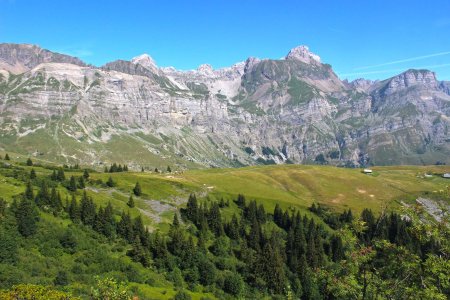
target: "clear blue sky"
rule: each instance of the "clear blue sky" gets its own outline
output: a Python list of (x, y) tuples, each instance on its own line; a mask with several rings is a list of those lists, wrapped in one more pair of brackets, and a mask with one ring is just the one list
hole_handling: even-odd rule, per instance
[(160, 66), (173, 66), (180, 69), (192, 69), (203, 63), (209, 63), (215, 68), (227, 66), (251, 56), (263, 58), (279, 58), (285, 55), (289, 49), (301, 44), (308, 45), (312, 51), (321, 56), (323, 61), (331, 64), (340, 77), (352, 79), (360, 77), (375, 79), (387, 78), (409, 68), (428, 68), (436, 72), (439, 79), (450, 80), (450, 0), (390, 0), (352, 1), (348, 0), (312, 1), (217, 0), (153, 1), (122, 1), (84, 0), (74, 1), (0, 0), (0, 42), (31, 43), (55, 51), (71, 54), (97, 66), (116, 59), (129, 59), (142, 53), (149, 53)]

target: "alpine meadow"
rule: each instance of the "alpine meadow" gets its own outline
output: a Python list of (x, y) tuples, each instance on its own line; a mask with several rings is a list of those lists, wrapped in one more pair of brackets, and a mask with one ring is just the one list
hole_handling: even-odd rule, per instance
[[(363, 3), (359, 5), (323, 0), (316, 3), (286, 0), (275, 3), (255, 1), (183, 1), (151, 2), (135, 0), (125, 4), (118, 1), (26, 3), (21, 0), (0, 2), (0, 300), (60, 300), (233, 299), (364, 300), (401, 299), (450, 300), (450, 72), (449, 4), (442, 0)], [(143, 51), (154, 52), (156, 60)]]

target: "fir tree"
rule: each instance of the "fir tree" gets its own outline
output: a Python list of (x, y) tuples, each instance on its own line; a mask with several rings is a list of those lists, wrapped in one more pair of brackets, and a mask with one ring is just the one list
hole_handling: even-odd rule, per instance
[(126, 240), (130, 243), (133, 242), (134, 239), (133, 226), (130, 215), (129, 214), (125, 214), (125, 212), (122, 212), (120, 221), (117, 225), (117, 234)]
[(109, 187), (113, 187), (115, 186), (115, 182), (113, 180), (111, 176), (109, 176), (109, 178), (107, 182), (106, 183), (107, 186)]
[(61, 168), (59, 168), (57, 172), (57, 176), (56, 177), (58, 181), (63, 182), (65, 179), (65, 174), (63, 169)]
[(130, 195), (129, 199), (127, 203), (127, 204), (130, 208), (134, 208), (135, 206), (135, 204), (134, 199), (132, 195)]
[(190, 194), (189, 198), (188, 199), (186, 210), (186, 215), (187, 219), (191, 221), (195, 224), (198, 224), (198, 216), (199, 210), (196, 196), (194, 195), (196, 194)]
[(33, 188), (31, 182), (32, 181), (28, 181), (26, 187), (25, 194), (24, 194), (26, 199), (30, 200), (34, 200), (34, 195)]
[(50, 178), (52, 181), (57, 181), (58, 180), (56, 172), (56, 170), (53, 170), (52, 175), (51, 174)]
[(282, 225), (283, 213), (278, 203), (275, 206), (273, 218), (274, 219), (274, 223), (281, 227)]
[(133, 193), (137, 196), (141, 196), (142, 192), (141, 187), (139, 183), (140, 182), (136, 182), (135, 187), (133, 189)]
[(77, 202), (74, 194), (73, 193), (72, 198), (69, 207), (68, 212), (69, 210), (69, 215), (72, 221), (75, 222), (79, 221), (80, 219), (80, 209)]
[(83, 189), (85, 188), (85, 184), (84, 177), (82, 176), (78, 178), (78, 188)]
[(46, 206), (50, 204), (50, 192), (49, 194), (47, 183), (44, 181), (42, 184), (40, 189), (36, 196), (35, 203), (40, 207)]
[(84, 179), (87, 180), (89, 179), (90, 175), (87, 169), (84, 169), (83, 176)]
[(18, 205), (16, 213), (17, 226), (18, 230), (23, 237), (28, 237), (36, 233), (37, 229), (37, 223), (39, 220), (39, 213), (36, 208), (33, 202), (29, 199), (23, 196)]
[(9, 153), (6, 153), (4, 159), (4, 160), (8, 160), (9, 162), (10, 158), (9, 155), (7, 154)]
[(34, 169), (31, 169), (30, 174), (30, 180), (36, 179), (36, 173)]
[(76, 192), (77, 188), (77, 185), (76, 180), (74, 176), (71, 176), (68, 184), (67, 189), (72, 192)]
[(32, 158), (28, 158), (26, 162), (27, 167), (28, 166), (32, 166), (33, 164), (33, 163), (31, 159)]
[(96, 210), (95, 205), (90, 197), (88, 197), (86, 191), (84, 191), (81, 199), (80, 208), (80, 218), (83, 224), (91, 226), (93, 227), (96, 216)]
[(170, 166), (167, 166), (167, 172), (171, 173), (172, 171)]

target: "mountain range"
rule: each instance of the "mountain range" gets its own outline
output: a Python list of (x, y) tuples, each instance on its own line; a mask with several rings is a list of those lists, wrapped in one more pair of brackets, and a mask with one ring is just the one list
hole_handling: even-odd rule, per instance
[(433, 71), (412, 69), (388, 79), (376, 81), (359, 79), (349, 82), (338, 77), (330, 65), (325, 63), (304, 45), (290, 50), (283, 59), (262, 59), (251, 57), (230, 67), (215, 70), (208, 64), (200, 65), (197, 70), (181, 71), (171, 67), (159, 67), (147, 53), (136, 57), (129, 61), (117, 60), (100, 67), (89, 65), (77, 58), (43, 49), (32, 44), (0, 44), (0, 146), (3, 150), (57, 162), (102, 165), (114, 162), (127, 164), (132, 168), (160, 168), (169, 164), (179, 168), (240, 166), (257, 164), (314, 163), (354, 167), (373, 165), (450, 163), (450, 82), (438, 81)]

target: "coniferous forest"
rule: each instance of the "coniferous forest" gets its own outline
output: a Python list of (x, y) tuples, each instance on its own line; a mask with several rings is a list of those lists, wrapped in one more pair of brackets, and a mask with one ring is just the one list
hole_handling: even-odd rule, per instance
[[(383, 211), (377, 214), (366, 208), (358, 215), (348, 209), (338, 212), (316, 203), (305, 210), (277, 205), (269, 212), (264, 205), (241, 194), (233, 198), (214, 201), (190, 195), (185, 206), (175, 213), (171, 225), (165, 230), (149, 231), (143, 221), (142, 215), (132, 216), (128, 210), (116, 210), (111, 204), (99, 205), (86, 193), (86, 186), (91, 184), (89, 171), (85, 169), (81, 176), (66, 175), (63, 168), (54, 169), (49, 176), (39, 175), (33, 169), (29, 172), (22, 168), (9, 165), (2, 171), (5, 176), (14, 177), (25, 185), (25, 192), (11, 196), (11, 202), (0, 196), (0, 299), (133, 299), (157, 299), (163, 297), (177, 299), (264, 299), (448, 299), (450, 292), (450, 230), (445, 218), (440, 222), (431, 221), (421, 209), (412, 206), (401, 211)], [(130, 208), (134, 205), (134, 198), (141, 194), (141, 185), (137, 182), (127, 203)], [(114, 187), (113, 180), (110, 176), (105, 188)], [(162, 293), (150, 297), (152, 287)], [(61, 197), (60, 188), (67, 189), (67, 197)]]

